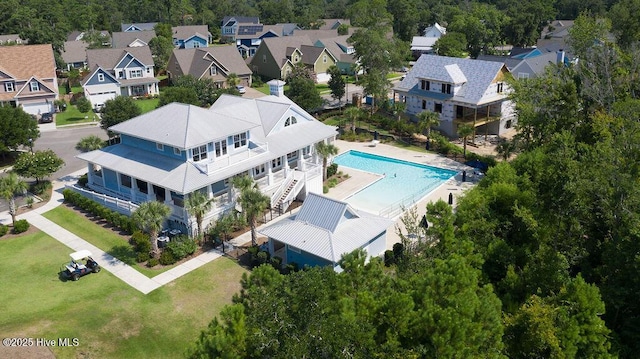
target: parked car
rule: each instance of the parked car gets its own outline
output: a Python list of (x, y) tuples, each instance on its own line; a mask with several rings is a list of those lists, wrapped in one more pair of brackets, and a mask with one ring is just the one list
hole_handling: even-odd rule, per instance
[(39, 123), (49, 123), (53, 122), (53, 114), (51, 113), (45, 113), (41, 115)]
[(62, 270), (63, 274), (69, 279), (75, 281), (79, 280), (79, 278), (87, 274), (92, 273), (96, 273), (100, 272), (101, 268), (96, 261), (92, 259), (90, 251), (86, 250), (82, 250), (70, 254), (71, 260), (69, 263), (65, 263)]
[(246, 90), (244, 86), (240, 85), (239, 85), (237, 86), (236, 87), (236, 88), (240, 94), (245, 94), (246, 92)]

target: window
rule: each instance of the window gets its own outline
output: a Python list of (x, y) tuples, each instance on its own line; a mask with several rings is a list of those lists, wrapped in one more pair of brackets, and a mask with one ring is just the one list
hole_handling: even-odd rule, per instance
[(5, 92), (13, 92), (15, 91), (15, 87), (13, 82), (8, 82), (6, 83), (5, 84)]
[(293, 59), (293, 62), (296, 63), (300, 60), (299, 59), (298, 55), (295, 55)]
[(146, 69), (146, 73), (149, 74), (151, 73), (151, 67), (147, 67)]
[(262, 58), (262, 62), (265, 63), (266, 63), (266, 55), (263, 55)]
[(138, 70), (134, 70), (130, 71), (130, 78), (141, 78), (142, 76), (142, 70), (140, 69), (136, 69)]
[(207, 146), (205, 145), (201, 145), (203, 146), (196, 147), (192, 149), (192, 157), (195, 162), (203, 160), (207, 158)]
[(519, 72), (518, 75), (518, 79), (527, 79), (529, 78), (529, 74), (527, 73)]
[(426, 109), (427, 105), (427, 101), (426, 100), (422, 100), (422, 109)]
[(261, 164), (263, 165), (256, 166), (254, 169), (254, 175), (257, 175), (255, 176), (262, 174), (266, 171), (266, 167), (265, 164)]
[(424, 90), (430, 90), (430, 81), (426, 80), (421, 80), (421, 89)]
[(283, 158), (279, 157), (273, 160), (272, 161), (272, 168), (276, 168), (281, 166), (282, 164), (282, 159)]
[(286, 119), (284, 126), (286, 127), (297, 123), (297, 119), (293, 116), (290, 117)]
[(435, 103), (434, 110), (434, 112), (438, 113), (442, 113), (442, 104), (440, 103)]
[(217, 69), (213, 64), (210, 68), (210, 75), (213, 76), (217, 74)]
[(287, 153), (287, 160), (290, 161), (294, 160), (298, 158), (298, 151), (292, 151), (294, 152)]
[(302, 153), (303, 151), (303, 156), (306, 157), (310, 155), (311, 147), (312, 146), (307, 146), (303, 148)]
[(104, 74), (100, 73), (98, 75), (98, 82), (104, 82)]
[(442, 89), (442, 93), (451, 94), (451, 84), (442, 84), (441, 89)]
[(326, 63), (327, 61), (327, 55), (323, 55), (323, 63)]
[(199, 44), (196, 40), (196, 42), (193, 42), (193, 47), (195, 48), (199, 48), (200, 46), (200, 42)]
[(132, 181), (130, 176), (124, 174), (120, 174), (120, 178), (121, 186), (129, 188), (131, 188)]
[(164, 145), (161, 143), (156, 143), (156, 146), (157, 150), (162, 151), (164, 151)]
[(33, 92), (39, 91), (40, 90), (39, 83), (36, 81), (31, 81), (30, 84), (30, 90)]
[(227, 141), (225, 140), (218, 142), (215, 143), (215, 151), (216, 157), (220, 157), (226, 155), (227, 153)]
[(507, 120), (505, 124), (505, 129), (508, 129), (512, 127), (512, 120)]
[(503, 83), (498, 83), (497, 86), (497, 93), (502, 93), (503, 91)]
[(118, 77), (119, 79), (123, 78), (123, 71), (118, 71)]
[(234, 144), (234, 148), (238, 148), (246, 145), (247, 141), (246, 140), (246, 133), (240, 133), (242, 134), (234, 135), (233, 138)]
[(176, 148), (174, 146), (173, 150), (174, 154), (180, 156), (182, 151), (180, 150), (182, 149)]

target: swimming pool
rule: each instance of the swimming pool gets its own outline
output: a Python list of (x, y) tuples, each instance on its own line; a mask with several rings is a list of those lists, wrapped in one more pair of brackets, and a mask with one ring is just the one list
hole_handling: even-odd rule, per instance
[(400, 213), (403, 207), (408, 207), (418, 201), (430, 192), (455, 175), (456, 171), (439, 168), (372, 154), (351, 150), (336, 157), (333, 161), (339, 165), (382, 175), (381, 179), (348, 197), (345, 201), (357, 208), (388, 217), (392, 217)]

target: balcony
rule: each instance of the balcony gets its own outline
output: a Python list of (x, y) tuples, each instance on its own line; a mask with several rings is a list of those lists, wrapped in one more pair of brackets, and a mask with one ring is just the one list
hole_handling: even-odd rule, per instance
[(268, 152), (268, 148), (267, 144), (259, 144), (251, 142), (256, 147), (247, 149), (247, 150), (219, 158), (212, 158), (195, 163), (193, 164), (204, 174), (211, 175), (218, 171), (228, 167), (259, 156)]
[(500, 121), (501, 117), (499, 116), (487, 116), (486, 112), (485, 114), (478, 113), (477, 115), (473, 114), (461, 117), (456, 117), (453, 122), (458, 125), (463, 124), (469, 124), (475, 126), (473, 127), (478, 127), (496, 121)]

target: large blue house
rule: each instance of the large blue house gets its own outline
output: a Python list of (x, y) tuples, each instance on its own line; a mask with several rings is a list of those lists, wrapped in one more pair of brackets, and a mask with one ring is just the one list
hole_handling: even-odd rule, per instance
[(76, 189), (124, 213), (129, 213), (137, 208), (140, 203), (148, 201), (161, 201), (171, 208), (170, 226), (191, 233), (195, 223), (184, 207), (185, 198), (191, 193), (199, 190), (215, 200), (213, 208), (204, 218), (205, 226), (223, 213), (235, 207), (236, 195), (230, 184), (230, 178), (239, 175), (249, 175), (255, 180), (261, 190), (271, 198), (271, 207), (284, 211), (296, 198), (303, 199), (308, 193), (322, 191), (322, 159), (316, 154), (314, 145), (319, 142), (333, 142), (337, 133), (335, 127), (324, 125), (283, 95), (284, 81), (271, 81), (272, 95), (256, 99), (250, 99), (224, 94), (208, 109), (186, 104), (172, 103), (109, 128), (120, 137), (120, 143), (98, 150), (81, 154), (77, 157), (88, 162), (88, 186), (93, 192)]

